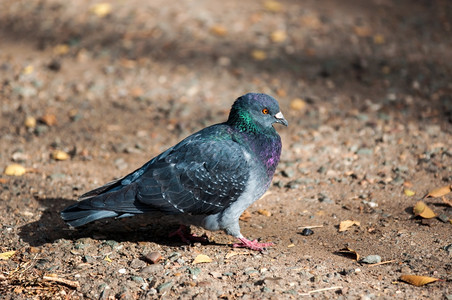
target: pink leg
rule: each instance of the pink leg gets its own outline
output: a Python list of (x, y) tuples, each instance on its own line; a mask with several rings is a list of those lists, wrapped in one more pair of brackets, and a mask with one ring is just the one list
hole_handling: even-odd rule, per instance
[(191, 244), (191, 242), (209, 243), (208, 242), (208, 238), (204, 235), (200, 237), (195, 234), (191, 234), (189, 229), (188, 227), (184, 225), (180, 225), (179, 229), (169, 234), (169, 237), (178, 236), (182, 241), (183, 242), (187, 244)]
[(233, 247), (243, 248), (247, 248), (252, 250), (261, 251), (265, 250), (266, 247), (274, 246), (274, 244), (270, 242), (271, 243), (260, 243), (256, 240), (251, 241), (245, 238), (240, 238), (238, 239), (242, 242), (235, 244), (233, 244)]

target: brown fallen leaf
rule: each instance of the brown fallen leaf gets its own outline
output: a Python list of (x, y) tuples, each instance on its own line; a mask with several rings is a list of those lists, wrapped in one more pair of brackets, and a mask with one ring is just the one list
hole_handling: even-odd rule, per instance
[(381, 45), (379, 44), (383, 44), (385, 43), (385, 39), (383, 35), (379, 34), (377, 34), (373, 36), (373, 37), (374, 44)]
[(214, 25), (210, 28), (210, 32), (215, 35), (221, 37), (226, 36), (228, 32), (227, 28), (222, 25), (216, 24), (218, 25)]
[(415, 195), (415, 191), (414, 191), (410, 189), (404, 189), (404, 193), (405, 195), (410, 197)]
[(33, 73), (34, 69), (35, 68), (31, 65), (29, 65), (25, 67), (24, 68), (22, 72), (25, 76), (26, 75)]
[(442, 200), (443, 202), (449, 206), (452, 207), (452, 200), (450, 199), (446, 199), (443, 195)]
[(297, 98), (295, 99), (293, 99), (290, 104), (290, 108), (296, 111), (300, 111), (306, 108), (306, 102), (304, 100)]
[(30, 116), (26, 117), (26, 118), (24, 122), (24, 125), (28, 128), (35, 128), (36, 126), (36, 119), (34, 117)]
[(248, 210), (245, 210), (242, 214), (239, 219), (242, 221), (247, 222), (251, 219), (252, 215), (251, 214)]
[(415, 216), (419, 216), (423, 218), (428, 219), (436, 217), (436, 214), (422, 201), (418, 201), (414, 207), (413, 208), (413, 212)]
[(414, 275), (401, 275), (400, 280), (411, 284), (417, 286), (422, 286), (439, 280), (441, 279), (431, 277)]
[(339, 232), (342, 232), (348, 230), (351, 226), (355, 225), (360, 226), (360, 222), (358, 221), (350, 220), (347, 220), (340, 222), (339, 228)]
[(11, 164), (7, 166), (4, 171), (4, 174), (10, 176), (21, 176), (25, 174), (26, 172), (26, 168), (19, 164)]
[(261, 215), (263, 215), (269, 217), (271, 216), (271, 212), (270, 212), (267, 210), (263, 209), (259, 209), (257, 212)]
[(273, 0), (269, 0), (264, 2), (264, 7), (267, 11), (277, 13), (277, 12), (281, 12), (283, 9), (283, 5), (279, 2)]
[(53, 114), (46, 114), (39, 118), (39, 121), (47, 125), (48, 126), (53, 126), (57, 124), (57, 119), (55, 115)]
[(287, 38), (287, 33), (285, 31), (281, 30), (277, 30), (271, 33), (271, 40), (275, 43), (280, 43), (284, 42)]
[(53, 53), (57, 55), (63, 55), (68, 53), (69, 51), (69, 45), (65, 44), (57, 44), (53, 49)]
[(338, 254), (342, 255), (346, 257), (351, 258), (357, 261), (359, 260), (360, 256), (356, 251), (348, 247), (344, 247), (346, 248), (341, 249), (335, 252)]
[(112, 7), (110, 3), (98, 3), (94, 5), (90, 9), (92, 13), (101, 18), (102, 18), (110, 14), (112, 10)]
[(266, 59), (267, 57), (267, 55), (265, 51), (261, 50), (253, 50), (251, 53), (252, 58), (257, 61), (261, 61)]
[(452, 186), (452, 185), (447, 185), (445, 186), (431, 190), (428, 194), (423, 197), (426, 198), (430, 197), (435, 198), (444, 196), (449, 193), (451, 192)]
[(14, 251), (9, 251), (1, 253), (0, 254), (0, 260), (7, 260), (11, 258), (11, 257), (17, 252), (13, 250)]
[(367, 37), (371, 35), (371, 29), (369, 27), (361, 26), (355, 26), (354, 29), (355, 34), (360, 37)]
[(209, 263), (213, 261), (212, 260), (209, 256), (202, 254), (201, 254), (197, 255), (197, 256), (192, 263), (193, 264), (205, 263)]
[(68, 159), (69, 158), (69, 154), (63, 151), (59, 150), (54, 150), (56, 151), (52, 152), (52, 157), (54, 160), (63, 161)]

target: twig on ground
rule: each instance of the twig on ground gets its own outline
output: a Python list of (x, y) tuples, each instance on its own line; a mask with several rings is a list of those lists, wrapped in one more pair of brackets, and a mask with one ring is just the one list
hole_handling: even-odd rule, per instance
[(310, 229), (315, 228), (320, 228), (324, 226), (322, 225), (313, 225), (309, 226), (299, 226), (298, 229), (302, 229), (306, 228)]
[(63, 284), (69, 287), (76, 289), (80, 287), (80, 286), (79, 282), (62, 278), (58, 277), (47, 276), (43, 276), (43, 280), (56, 282), (57, 283)]
[(344, 287), (340, 286), (333, 286), (335, 287), (331, 287), (319, 289), (310, 291), (306, 293), (302, 293), (298, 295), (304, 296), (308, 296), (314, 293), (323, 292), (323, 291), (334, 290), (341, 289)]
[(367, 265), (370, 267), (379, 265), (391, 263), (397, 261), (395, 260), (388, 260), (390, 261), (385, 261), (377, 263)]

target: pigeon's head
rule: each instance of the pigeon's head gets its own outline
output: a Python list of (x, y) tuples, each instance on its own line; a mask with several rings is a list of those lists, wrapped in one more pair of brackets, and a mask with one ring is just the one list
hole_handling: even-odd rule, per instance
[(244, 131), (259, 131), (258, 129), (272, 128), (273, 123), (279, 123), (288, 126), (288, 123), (281, 112), (277, 100), (268, 95), (259, 93), (249, 93), (238, 98), (234, 103), (231, 109), (228, 121), (229, 124), (237, 126), (240, 129)]

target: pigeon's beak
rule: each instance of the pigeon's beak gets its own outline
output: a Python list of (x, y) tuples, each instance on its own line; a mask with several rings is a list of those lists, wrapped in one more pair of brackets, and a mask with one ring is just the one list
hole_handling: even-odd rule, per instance
[(279, 123), (285, 126), (288, 126), (288, 121), (286, 120), (281, 112), (279, 112), (274, 116), (275, 118), (277, 123)]

